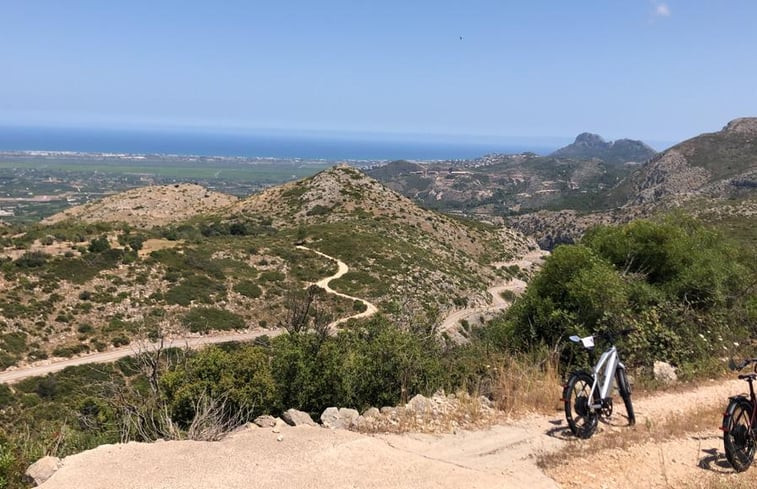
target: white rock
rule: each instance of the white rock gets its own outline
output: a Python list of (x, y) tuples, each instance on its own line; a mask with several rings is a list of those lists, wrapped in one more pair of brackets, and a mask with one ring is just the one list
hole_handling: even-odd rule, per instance
[(59, 458), (50, 456), (45, 456), (33, 464), (26, 470), (25, 475), (36, 486), (40, 485), (49, 479), (61, 466), (61, 461)]

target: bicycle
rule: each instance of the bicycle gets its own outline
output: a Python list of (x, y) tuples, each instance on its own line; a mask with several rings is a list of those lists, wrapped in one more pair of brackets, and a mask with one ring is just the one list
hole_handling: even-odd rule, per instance
[[(635, 424), (635, 416), (631, 400), (631, 390), (626, 373), (625, 368), (613, 343), (616, 336), (626, 335), (634, 331), (629, 329), (621, 331), (615, 334), (607, 332), (599, 334), (600, 338), (607, 340), (609, 347), (602, 354), (599, 360), (594, 366), (591, 372), (583, 370), (573, 372), (564, 387), (562, 400), (565, 404), (565, 413), (568, 424), (572, 433), (579, 438), (586, 439), (591, 437), (595, 431), (600, 418), (609, 419), (613, 412), (612, 391), (614, 378), (617, 382), (619, 392), (624, 402), (630, 427)], [(569, 338), (572, 342), (581, 344), (589, 351), (590, 361), (594, 360), (594, 336), (589, 336), (582, 338), (574, 335)]]
[(757, 442), (757, 401), (753, 384), (757, 376), (757, 358), (750, 358), (735, 367), (735, 370), (742, 370), (750, 364), (754, 364), (753, 372), (748, 374), (739, 374), (738, 378), (746, 381), (749, 385), (749, 397), (743, 394), (731, 397), (727, 408), (724, 413), (722, 426), (725, 452), (726, 458), (737, 472), (743, 472), (749, 468), (754, 459)]

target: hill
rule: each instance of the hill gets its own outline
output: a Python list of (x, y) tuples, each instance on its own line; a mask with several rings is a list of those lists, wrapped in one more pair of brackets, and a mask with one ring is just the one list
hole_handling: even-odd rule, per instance
[(729, 122), (721, 131), (699, 135), (680, 143), (657, 155), (606, 192), (598, 200), (602, 205), (594, 209), (544, 211), (509, 217), (509, 224), (540, 241), (541, 246), (550, 248), (556, 244), (573, 241), (582, 235), (585, 229), (599, 223), (623, 223), (639, 217), (648, 217), (658, 213), (678, 209), (723, 225), (730, 235), (738, 239), (749, 240), (756, 223), (757, 209), (757, 118), (742, 118)]
[[(537, 244), (514, 231), (474, 221), (461, 220), (423, 209), (355, 169), (345, 166), (332, 168), (307, 179), (277, 187), (238, 201), (194, 186), (149, 187), (118, 194), (34, 226), (0, 228), (0, 320), (4, 326), (0, 339), (0, 367), (112, 349), (146, 336), (199, 334), (227, 330), (247, 330), (289, 325), (296, 319), (286, 312), (310, 299), (311, 314), (302, 321), (323, 324), (360, 313), (368, 301), (399, 324), (433, 326), (447, 309), (491, 301), (486, 288), (509, 273), (492, 265), (520, 255)], [(336, 259), (342, 260), (349, 271), (328, 284), (343, 296), (321, 293), (307, 299), (303, 292), (307, 285), (337, 273)]]
[(605, 141), (599, 134), (583, 133), (578, 135), (573, 143), (555, 151), (550, 156), (557, 158), (588, 159), (597, 158), (608, 164), (619, 165), (630, 163), (643, 163), (658, 154), (655, 150), (641, 141), (628, 139), (621, 139), (614, 141)]
[(108, 197), (98, 201), (71, 208), (42, 220), (46, 224), (53, 224), (68, 219), (72, 219), (84, 222), (121, 222), (140, 228), (164, 225), (185, 220), (195, 216), (214, 212), (229, 206), (237, 201), (236, 197), (211, 191), (199, 185), (184, 183), (180, 184), (143, 187), (134, 189)]
[(633, 169), (629, 166), (608, 164), (598, 159), (581, 160), (567, 158), (543, 157), (533, 154), (526, 153), (514, 155), (488, 155), (474, 160), (423, 164), (407, 167), (398, 165), (386, 170), (379, 167), (368, 172), (387, 186), (427, 207), (450, 212), (460, 212), (473, 215), (501, 216), (545, 208), (557, 208), (573, 205), (583, 208), (594, 207), (598, 194), (615, 185)]

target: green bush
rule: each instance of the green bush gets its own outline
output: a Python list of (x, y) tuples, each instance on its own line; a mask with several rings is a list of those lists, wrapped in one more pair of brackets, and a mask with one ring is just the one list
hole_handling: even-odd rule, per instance
[(243, 318), (229, 311), (217, 308), (209, 307), (199, 307), (191, 310), (182, 318), (182, 323), (192, 332), (199, 332), (204, 333), (213, 330), (227, 330), (242, 329), (246, 327), (245, 322)]
[(281, 406), (302, 409), (316, 415), (329, 406), (350, 406), (361, 409), (371, 406), (393, 405), (418, 393), (429, 394), (445, 384), (445, 372), (442, 366), (440, 345), (434, 338), (424, 337), (402, 330), (382, 319), (374, 319), (357, 329), (340, 332), (337, 337), (323, 337), (314, 333), (282, 335), (273, 339), (273, 373), (277, 383)]
[(277, 394), (268, 356), (263, 348), (252, 346), (242, 346), (232, 352), (227, 352), (218, 347), (214, 346), (205, 349), (194, 355), (180, 367), (164, 375), (161, 380), (161, 384), (167, 397), (173, 419), (185, 427), (189, 425), (194, 417), (196, 405), (203, 395), (213, 399), (226, 402), (227, 415), (232, 416), (243, 413), (243, 419), (251, 419), (258, 415), (273, 412), (276, 405)]
[(193, 301), (201, 303), (210, 304), (224, 297), (226, 293), (226, 289), (225, 284), (214, 280), (204, 275), (190, 275), (178, 284), (167, 291), (165, 295), (165, 299), (168, 304), (177, 304), (187, 306)]
[(239, 282), (235, 285), (233, 289), (238, 293), (246, 297), (253, 298), (259, 298), (262, 294), (262, 290), (254, 281), (244, 280)]

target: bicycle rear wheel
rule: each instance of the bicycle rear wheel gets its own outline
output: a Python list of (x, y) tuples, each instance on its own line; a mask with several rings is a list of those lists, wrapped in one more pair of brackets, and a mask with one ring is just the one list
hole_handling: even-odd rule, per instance
[(633, 426), (635, 423), (635, 415), (631, 399), (631, 388), (624, 368), (618, 368), (616, 371), (616, 375), (619, 391), (624, 403), (627, 413), (629, 426)]
[(579, 438), (587, 439), (592, 436), (596, 429), (598, 421), (598, 414), (590, 407), (591, 403), (590, 397), (593, 380), (592, 376), (584, 372), (577, 372), (572, 374), (563, 391), (563, 399), (565, 403), (565, 413), (567, 422), (572, 433)]
[(724, 415), (722, 428), (724, 432), (724, 447), (726, 457), (733, 467), (736, 472), (742, 472), (748, 469), (752, 463), (755, 455), (755, 437), (752, 430), (751, 419), (753, 408), (751, 402), (744, 398), (732, 399)]

